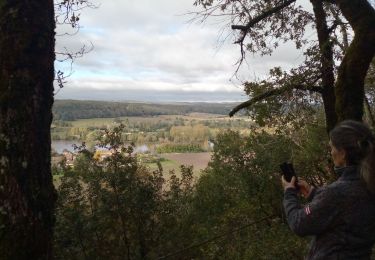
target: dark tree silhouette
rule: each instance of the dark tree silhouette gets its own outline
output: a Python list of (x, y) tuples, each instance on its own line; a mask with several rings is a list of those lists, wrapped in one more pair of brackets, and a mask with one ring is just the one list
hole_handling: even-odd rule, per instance
[(54, 12), (54, 4), (52, 0), (27, 1), (23, 0), (0, 0), (0, 7), (0, 153), (0, 259), (52, 259), (52, 243), (54, 220), (53, 213), (56, 197), (52, 181), (50, 166), (50, 127), (52, 116), (54, 68), (54, 31), (55, 27)]

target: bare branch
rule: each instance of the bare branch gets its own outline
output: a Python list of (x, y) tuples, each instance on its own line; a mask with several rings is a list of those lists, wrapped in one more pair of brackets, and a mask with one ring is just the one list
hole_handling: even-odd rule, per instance
[(338, 24), (340, 27), (341, 32), (342, 36), (343, 43), (339, 43), (338, 39), (336, 37), (336, 42), (339, 46), (343, 52), (345, 55), (345, 53), (349, 46), (348, 34), (346, 25), (348, 25), (348, 23), (344, 23), (341, 18), (340, 15), (339, 11), (337, 10), (332, 6), (330, 6), (330, 10), (335, 20), (334, 24)]
[(238, 43), (242, 44), (247, 34), (248, 30), (259, 22), (268, 17), (288, 6), (297, 0), (289, 0), (269, 10), (264, 12), (260, 15), (251, 20), (245, 25), (232, 25), (232, 29), (235, 30), (241, 30), (243, 33), (242, 37), (234, 43)]
[[(56, 0), (54, 4), (55, 18), (55, 24), (58, 26), (63, 26), (67, 25), (73, 29), (73, 32), (66, 31), (55, 36), (73, 36), (77, 34), (81, 28), (79, 23), (80, 21), (80, 12), (84, 9), (88, 8), (95, 9), (99, 7), (99, 5), (94, 4), (89, 0)], [(55, 69), (55, 82), (57, 82), (58, 89), (54, 92), (55, 96), (63, 87), (66, 82), (66, 79), (73, 74), (73, 64), (75, 59), (83, 57), (86, 54), (92, 51), (94, 47), (90, 41), (90, 46), (83, 45), (78, 51), (72, 52), (65, 47), (61, 50), (55, 52), (57, 62), (64, 63), (68, 62), (69, 68), (68, 74), (58, 69)], [(62, 29), (67, 29), (66, 27)]]
[(86, 8), (90, 8), (94, 9), (99, 7), (96, 5), (92, 3), (88, 0), (61, 0), (57, 3), (55, 3), (55, 21), (57, 25), (66, 24), (68, 24), (72, 26), (72, 28), (76, 28), (79, 27), (80, 14), (81, 13), (79, 12)]
[(56, 70), (55, 73), (55, 82), (56, 80), (58, 86), (58, 90), (55, 91), (54, 95), (55, 95), (63, 88), (65, 83), (67, 82), (66, 79), (70, 77), (73, 73), (73, 64), (75, 60), (75, 59), (83, 57), (86, 54), (92, 51), (94, 48), (93, 44), (90, 42), (91, 46), (87, 47), (88, 46), (84, 45), (80, 48), (80, 50), (74, 53), (70, 52), (67, 48), (64, 48), (64, 52), (55, 52), (56, 56), (61, 56), (61, 58), (56, 58), (56, 61), (63, 63), (65, 62), (69, 62), (69, 64), (70, 68), (68, 73), (67, 74), (64, 72), (60, 70)]
[[(252, 19), (245, 25), (233, 25), (230, 27), (234, 30), (241, 30), (242, 32), (242, 36), (237, 40), (233, 43), (241, 45), (240, 46), (241, 56), (237, 63), (236, 62), (237, 67), (235, 71), (235, 74), (237, 74), (245, 58), (245, 54), (244, 41), (250, 28), (257, 24), (257, 23), (270, 16), (276, 13), (295, 2), (297, 0), (289, 0), (285, 2), (272, 8), (267, 11), (264, 12), (258, 16)], [(241, 3), (242, 6), (250, 18), (250, 13), (248, 9)]]
[(74, 53), (70, 52), (67, 48), (64, 48), (64, 52), (59, 52), (57, 51), (55, 52), (57, 56), (61, 56), (61, 58), (57, 57), (55, 61), (64, 62), (68, 60), (72, 61), (73, 63), (74, 59), (80, 58), (84, 56), (86, 54), (92, 51), (94, 48), (93, 44), (90, 41), (90, 45), (88, 48), (86, 45), (80, 46), (82, 47), (78, 51)]

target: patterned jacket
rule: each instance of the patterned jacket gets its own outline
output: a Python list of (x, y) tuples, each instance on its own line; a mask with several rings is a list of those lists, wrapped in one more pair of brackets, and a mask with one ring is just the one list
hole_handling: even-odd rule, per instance
[(308, 199), (310, 202), (304, 206), (300, 204), (296, 190), (292, 188), (288, 188), (284, 194), (284, 201), (283, 203), (288, 223), (293, 232), (300, 236), (313, 236), (307, 259), (357, 259), (370, 259), (372, 247), (375, 241), (375, 196), (368, 192), (363, 181), (361, 181), (359, 171), (357, 167), (351, 166), (345, 168), (338, 180), (331, 184), (321, 188), (316, 189)]

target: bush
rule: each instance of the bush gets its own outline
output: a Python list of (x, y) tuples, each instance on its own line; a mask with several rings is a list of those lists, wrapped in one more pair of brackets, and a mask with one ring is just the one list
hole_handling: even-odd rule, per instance
[(187, 205), (192, 192), (192, 168), (182, 167), (182, 176), (180, 180), (172, 170), (167, 181), (163, 176), (163, 171), (160, 164), (157, 171), (152, 172), (138, 163), (136, 158), (132, 153), (133, 147), (125, 147), (120, 138), (122, 126), (110, 131), (106, 130), (99, 143), (100, 146), (108, 147), (113, 153), (102, 161), (94, 159), (94, 153), (82, 149), (74, 164), (74, 168), (62, 168), (64, 176), (58, 189), (59, 197), (56, 212), (55, 247), (57, 258), (66, 259), (142, 259), (147, 258), (154, 259), (169, 252), (175, 247), (172, 241), (178, 237), (182, 244), (188, 236), (182, 236), (181, 230), (185, 233), (180, 224), (186, 213)]

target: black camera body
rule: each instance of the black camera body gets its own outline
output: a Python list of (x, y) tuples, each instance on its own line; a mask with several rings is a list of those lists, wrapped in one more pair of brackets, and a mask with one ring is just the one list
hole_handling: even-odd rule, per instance
[(288, 182), (291, 182), (292, 177), (294, 176), (296, 179), (296, 183), (297, 181), (297, 177), (292, 163), (285, 162), (281, 164), (280, 163), (280, 167), (283, 177), (284, 175), (284, 179)]

